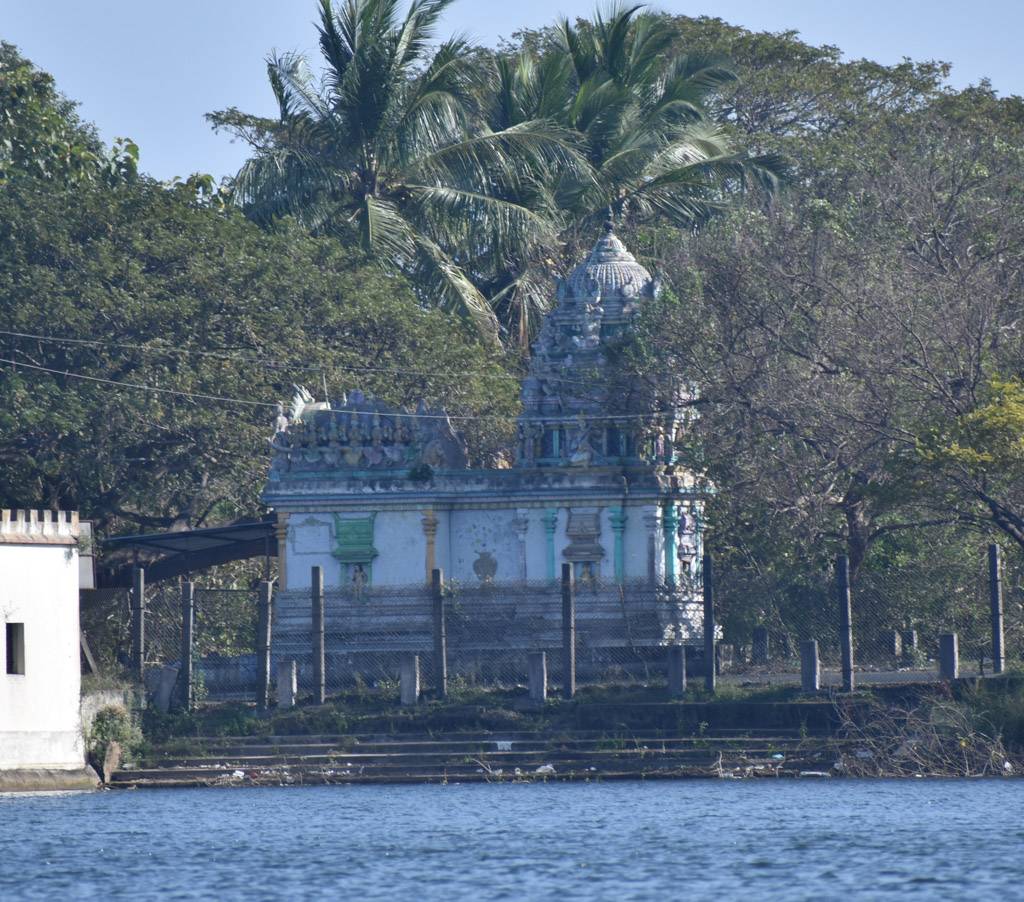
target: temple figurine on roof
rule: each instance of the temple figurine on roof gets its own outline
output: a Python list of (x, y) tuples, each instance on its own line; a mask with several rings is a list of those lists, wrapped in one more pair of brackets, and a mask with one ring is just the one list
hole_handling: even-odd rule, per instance
[(682, 639), (700, 634), (699, 577), (702, 495), (692, 475), (673, 460), (673, 439), (684, 424), (686, 393), (678, 392), (674, 406), (656, 408), (642, 393), (609, 388), (608, 350), (628, 328), (635, 312), (658, 292), (658, 281), (627, 251), (609, 223), (586, 260), (558, 285), (556, 307), (546, 316), (522, 384), (515, 465), (508, 469), (470, 469), (460, 436), (443, 410), (394, 408), (354, 391), (335, 408), (300, 397), (291, 418), (280, 416), (264, 500), (277, 514), (282, 605), (293, 594), (307, 616), (311, 566), (321, 566), (326, 586), (365, 594), (374, 587), (427, 587), (435, 567), (464, 587), (558, 580), (563, 562), (593, 591), (620, 594), (621, 586), (636, 584), (660, 588), (666, 629)]

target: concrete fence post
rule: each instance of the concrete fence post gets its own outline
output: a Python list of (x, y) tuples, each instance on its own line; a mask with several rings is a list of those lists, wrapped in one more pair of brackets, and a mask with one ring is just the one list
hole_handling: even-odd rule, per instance
[(278, 661), (277, 670), (276, 699), (278, 708), (282, 709), (294, 707), (296, 703), (298, 689), (297, 680), (297, 664), (295, 660)]
[(989, 586), (992, 639), (992, 673), (997, 674), (1003, 673), (1005, 668), (1004, 629), (1003, 598), (999, 545), (993, 543), (988, 546)]
[(547, 657), (544, 651), (530, 653), (528, 657), (528, 674), (529, 696), (532, 701), (543, 702), (547, 700)]
[(180, 696), (180, 706), (187, 711), (191, 711), (194, 703), (194, 584), (190, 581), (186, 581), (181, 584), (181, 618), (182, 622), (181, 637), (181, 659), (179, 676)]
[(837, 578), (837, 590), (839, 605), (839, 635), (841, 650), (843, 691), (852, 692), (855, 687), (853, 648), (852, 605), (849, 577), (849, 560), (847, 556), (842, 555), (837, 558), (836, 568)]
[(806, 640), (801, 642), (801, 687), (803, 692), (818, 692), (820, 688), (820, 664), (818, 644), (817, 640)]
[(435, 690), (439, 698), (447, 698), (448, 690), (447, 629), (446, 620), (445, 601), (443, 593), (443, 571), (439, 568), (433, 568), (431, 576), (431, 588), (433, 612), (434, 669), (433, 678)]
[(683, 698), (686, 692), (686, 647), (682, 645), (670, 645), (668, 649), (668, 687), (670, 696), (674, 698)]
[(131, 598), (132, 655), (131, 660), (132, 676), (141, 683), (144, 679), (145, 657), (145, 569), (137, 566), (133, 568)]
[(258, 680), (257, 693), (257, 706), (262, 712), (270, 707), (272, 595), (273, 585), (270, 581), (262, 581), (259, 586), (259, 592), (257, 612), (257, 639), (256, 643)]
[(402, 656), (400, 666), (400, 701), (403, 706), (415, 705), (419, 702), (421, 689), (420, 684), (420, 659), (418, 655), (410, 654)]
[(766, 627), (761, 626), (753, 628), (752, 645), (752, 664), (764, 666), (768, 664), (770, 660), (770, 634)]
[(918, 635), (916, 630), (912, 629), (900, 631), (901, 642), (902, 660), (905, 665), (914, 664), (916, 660), (918, 647)]
[(575, 593), (572, 567), (570, 563), (563, 563), (561, 582), (562, 610), (562, 693), (564, 698), (569, 699), (574, 698), (576, 686), (576, 638)]
[(703, 586), (703, 612), (705, 689), (709, 693), (714, 693), (716, 688), (717, 663), (716, 644), (716, 625), (714, 595), (715, 589), (713, 560), (711, 554), (704, 554), (702, 566)]
[(889, 657), (897, 661), (901, 659), (903, 655), (902, 642), (902, 633), (898, 630), (886, 630), (883, 635), (883, 643), (884, 653)]
[(955, 680), (959, 678), (958, 637), (956, 633), (939, 635), (939, 675), (941, 680)]
[(325, 647), (325, 607), (323, 574), (321, 566), (313, 566), (311, 574), (311, 594), (312, 606), (311, 619), (313, 671), (313, 699), (315, 704), (324, 704), (326, 700)]

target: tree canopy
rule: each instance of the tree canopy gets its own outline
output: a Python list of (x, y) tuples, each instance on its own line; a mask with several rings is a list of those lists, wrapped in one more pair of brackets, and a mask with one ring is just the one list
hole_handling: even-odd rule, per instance
[[(0, 198), (0, 491), (1, 506), (75, 508), (94, 521), (101, 533), (205, 525), (259, 512), (259, 493), (267, 471), (275, 402), (289, 400), (296, 382), (333, 397), (357, 387), (393, 403), (414, 404), (422, 396), (458, 415), (514, 413), (517, 384), (502, 357), (483, 345), (459, 319), (421, 306), (403, 279), (366, 264), (360, 252), (287, 221), (265, 231), (232, 207), (213, 202), (201, 178), (166, 187), (142, 176), (92, 180), (46, 171), (29, 162), (10, 168)], [(476, 461), (487, 462), (500, 452), (505, 426), (471, 420), (464, 424)], [(52, 93), (38, 119), (78, 129), (71, 106)]]

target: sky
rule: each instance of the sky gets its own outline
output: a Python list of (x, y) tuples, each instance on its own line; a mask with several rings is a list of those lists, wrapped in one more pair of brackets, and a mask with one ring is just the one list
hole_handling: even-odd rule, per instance
[[(264, 60), (271, 49), (304, 51), (315, 56), (314, 0), (81, 0), (0, 0), (0, 39), (17, 45), (35, 64), (53, 74), (63, 94), (80, 103), (81, 117), (96, 124), (105, 142), (128, 136), (141, 146), (141, 168), (161, 180), (203, 171), (218, 177), (234, 173), (246, 157), (246, 147), (212, 131), (202, 116), (207, 112), (232, 106), (256, 114), (272, 114), (275, 106), (266, 80)], [(905, 57), (952, 62), (952, 84), (959, 87), (987, 77), (1001, 94), (1024, 94), (1024, 68), (1020, 64), (1020, 39), (1024, 32), (1024, 3), (1019, 0), (808, 0), (722, 0), (698, 2), (663, 0), (652, 5), (669, 12), (694, 16), (711, 15), (756, 31), (797, 30), (808, 43), (837, 45), (850, 58), (868, 58), (891, 65)], [(441, 38), (456, 32), (488, 45), (520, 28), (548, 25), (559, 15), (589, 15), (595, 7), (593, 0), (518, 0), (514, 2), (460, 0), (449, 9), (438, 33)]]

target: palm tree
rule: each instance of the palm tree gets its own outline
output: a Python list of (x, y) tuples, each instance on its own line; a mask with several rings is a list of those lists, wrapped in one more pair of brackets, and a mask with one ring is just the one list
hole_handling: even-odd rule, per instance
[(537, 273), (550, 269), (552, 256), (564, 263), (578, 255), (574, 234), (590, 235), (610, 208), (618, 221), (633, 224), (662, 220), (690, 232), (700, 228), (752, 181), (773, 193), (785, 173), (785, 162), (773, 156), (753, 157), (734, 145), (723, 127), (709, 118), (706, 101), (737, 77), (724, 59), (672, 52), (674, 32), (667, 17), (641, 12), (641, 6), (616, 7), (577, 27), (563, 19), (546, 50), (496, 57), (484, 104), (489, 125), (500, 130), (544, 118), (551, 120), (580, 135), (591, 170), (583, 180), (573, 171), (562, 171), (549, 187), (551, 204), (563, 212), (563, 229), (559, 249), (533, 244), (533, 258), (522, 257), (506, 268), (488, 288), (490, 295), (502, 303), (504, 318), (517, 321), (520, 337), (530, 334), (530, 321), (546, 307), (549, 291)]
[(257, 151), (232, 181), (233, 196), (250, 216), (265, 223), (289, 214), (315, 230), (341, 234), (357, 242), (368, 255), (407, 273), (425, 300), (469, 316), (486, 334), (498, 335), (499, 325), (489, 301), (467, 275), (467, 265), (478, 258), (494, 262), (536, 255), (535, 247), (551, 243), (558, 219), (543, 186), (556, 169), (587, 185), (587, 166), (575, 149), (569, 132), (546, 117), (522, 117), (506, 127), (488, 128), (473, 112), (475, 69), (467, 45), (460, 39), (447, 40), (431, 51), (429, 45), (439, 17), (452, 0), (413, 0), (404, 18), (399, 15), (400, 0), (320, 0), (318, 31), (325, 75), (314, 81), (303, 58), (290, 54), (271, 56), (266, 70), (280, 110), (277, 120), (262, 120), (230, 110), (210, 115), (215, 127), (227, 128), (249, 141)]

